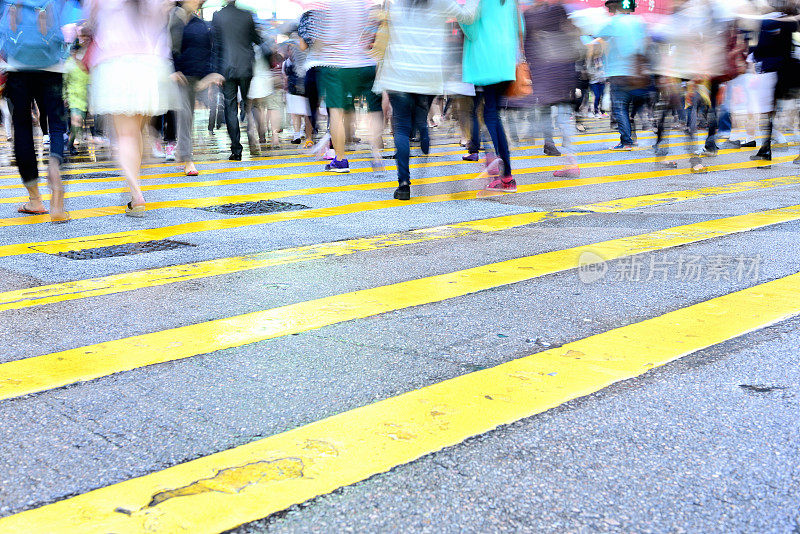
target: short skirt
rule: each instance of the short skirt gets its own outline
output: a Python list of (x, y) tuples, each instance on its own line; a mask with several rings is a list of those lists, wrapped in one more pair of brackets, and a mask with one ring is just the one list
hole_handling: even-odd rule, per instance
[(101, 115), (130, 115), (159, 116), (176, 107), (177, 99), (177, 87), (170, 77), (173, 71), (170, 62), (164, 58), (152, 55), (139, 54), (115, 57), (96, 65), (91, 72), (90, 102), (93, 113)]
[(306, 116), (310, 116), (311, 112), (309, 102), (307, 98), (302, 96), (297, 95), (287, 94), (286, 97), (286, 101), (287, 113), (297, 115)]

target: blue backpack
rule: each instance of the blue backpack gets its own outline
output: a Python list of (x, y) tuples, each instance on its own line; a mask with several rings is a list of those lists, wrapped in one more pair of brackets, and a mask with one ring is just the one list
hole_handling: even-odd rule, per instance
[(0, 52), (9, 63), (19, 68), (42, 69), (61, 62), (66, 57), (66, 47), (61, 29), (64, 25), (77, 20), (74, 4), (68, 0), (4, 0), (2, 18), (0, 18)]

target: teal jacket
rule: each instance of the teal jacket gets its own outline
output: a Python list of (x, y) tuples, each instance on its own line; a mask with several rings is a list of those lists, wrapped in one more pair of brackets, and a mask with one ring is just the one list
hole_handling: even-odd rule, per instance
[(520, 47), (520, 26), (516, 0), (506, 0), (502, 5), (500, 0), (481, 0), (478, 19), (470, 25), (461, 25), (465, 36), (463, 56), (463, 81), (478, 86), (484, 86), (514, 80), (517, 60), (517, 53)]

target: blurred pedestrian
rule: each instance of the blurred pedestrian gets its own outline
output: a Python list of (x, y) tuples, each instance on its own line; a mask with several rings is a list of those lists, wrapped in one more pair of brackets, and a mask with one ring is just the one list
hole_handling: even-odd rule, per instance
[(74, 21), (69, 18), (73, 12), (73, 3), (66, 0), (30, 0), (25, 2), (7, 3), (0, 24), (0, 31), (2, 39), (2, 54), (8, 62), (5, 95), (10, 104), (14, 134), (14, 149), (17, 165), (22, 181), (28, 192), (29, 200), (17, 209), (20, 214), (44, 214), (48, 212), (43, 202), (38, 184), (39, 172), (33, 137), (32, 106), (38, 105), (41, 121), (47, 123), (50, 137), (47, 177), (51, 193), (50, 206), (50, 219), (54, 224), (69, 221), (69, 215), (64, 208), (64, 190), (60, 168), (63, 161), (65, 124), (64, 119), (63, 82), (64, 56), (65, 44), (61, 27)]
[(243, 148), (240, 140), (239, 111), (238, 95), (241, 94), (243, 101), (247, 99), (253, 74), (253, 67), (255, 59), (254, 45), (261, 45), (262, 39), (257, 30), (252, 12), (238, 8), (235, 0), (227, 0), (227, 4), (213, 15), (212, 22), (215, 38), (215, 71), (221, 73), (224, 78), (222, 88), (225, 104), (225, 120), (231, 143), (231, 153), (228, 159), (241, 162)]
[(125, 207), (126, 216), (144, 217), (146, 207), (140, 184), (140, 171), (144, 141), (143, 132), (151, 117), (162, 115), (170, 109), (174, 99), (175, 89), (170, 77), (173, 71), (170, 59), (170, 42), (167, 27), (167, 17), (171, 2), (163, 0), (88, 0), (89, 26), (94, 29), (95, 50), (92, 57), (91, 75), (92, 79), (91, 106), (95, 113), (111, 115), (116, 136), (118, 160), (130, 188), (131, 200)]
[(194, 111), (198, 94), (208, 90), (213, 85), (217, 87), (223, 83), (222, 75), (214, 71), (214, 41), (211, 26), (198, 16), (197, 12), (202, 6), (205, 0), (183, 0), (170, 14), (169, 23), (174, 71), (173, 78), (177, 83), (179, 94), (179, 104), (177, 112), (177, 134), (178, 138), (176, 154), (178, 161), (183, 163), (185, 176), (197, 176), (199, 173), (194, 164), (193, 149)]
[(524, 13), (525, 34), (524, 45), (525, 56), (532, 72), (533, 94), (536, 104), (539, 108), (540, 128), (545, 134), (545, 154), (558, 152), (553, 144), (551, 108), (556, 107), (556, 121), (562, 136), (562, 148), (567, 163), (563, 168), (555, 171), (554, 176), (573, 178), (580, 174), (574, 146), (570, 116), (573, 110), (572, 104), (578, 82), (577, 62), (583, 59), (585, 50), (578, 31), (569, 20), (566, 10), (560, 2), (553, 3), (542, 0), (537, 0), (536, 4)]
[[(462, 6), (455, 0), (398, 0), (389, 4), (387, 21), (389, 30), (389, 37), (382, 65), (374, 87), (375, 92), (387, 91), (391, 103), (394, 140), (398, 173), (398, 187), (393, 195), (395, 199), (410, 200), (410, 171), (409, 167), (410, 141), (415, 120), (424, 124), (427, 118), (432, 95), (442, 94), (448, 81), (448, 73), (443, 66), (447, 64), (446, 55), (449, 51), (447, 21), (454, 18), (461, 23), (468, 24), (473, 21), (477, 12), (478, 0), (469, 0)], [(421, 139), (423, 153), (429, 152), (429, 139)]]
[(613, 17), (599, 30), (596, 36), (602, 41), (606, 75), (609, 81), (612, 103), (612, 112), (620, 133), (620, 142), (611, 150), (631, 150), (635, 145), (630, 117), (635, 115), (637, 110), (644, 106), (647, 100), (651, 81), (646, 58), (647, 35), (645, 25), (639, 16), (633, 14), (632, 3), (621, 0), (608, 0), (604, 3)]
[(348, 173), (350, 168), (346, 152), (346, 144), (348, 137), (345, 124), (345, 115), (354, 112), (354, 100), (364, 98), (368, 113), (368, 133), (372, 156), (373, 169), (382, 169), (381, 156), (379, 150), (381, 145), (382, 117), (381, 95), (372, 92), (376, 71), (376, 60), (368, 54), (368, 48), (373, 41), (378, 25), (371, 15), (371, 3), (367, 0), (327, 0), (319, 9), (311, 11), (312, 21), (307, 27), (312, 44), (307, 57), (307, 68), (317, 67), (317, 80), (329, 111), (330, 134), (335, 157), (324, 169), (329, 172)]
[[(508, 142), (500, 116), (501, 101), (510, 83), (516, 80), (516, 69), (518, 53), (521, 43), (522, 29), (520, 25), (518, 8), (516, 0), (481, 0), (478, 19), (470, 24), (461, 24), (465, 37), (463, 61), (463, 80), (480, 88), (477, 98), (483, 99), (483, 116), (498, 158), (497, 163), (487, 156), (487, 167), (489, 174), (494, 177), (486, 187), (487, 190), (514, 192), (518, 189), (512, 174), (511, 161)], [(497, 164), (502, 162), (502, 170)]]

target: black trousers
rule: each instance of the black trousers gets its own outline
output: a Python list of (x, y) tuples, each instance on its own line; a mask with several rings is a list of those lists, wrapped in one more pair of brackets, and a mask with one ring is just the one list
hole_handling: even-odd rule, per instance
[(48, 129), (50, 136), (50, 157), (56, 159), (59, 164), (63, 161), (64, 137), (66, 130), (66, 123), (62, 93), (62, 74), (40, 71), (21, 71), (19, 72), (9, 72), (5, 90), (11, 113), (14, 132), (14, 152), (23, 184), (32, 184), (38, 181), (38, 168), (33, 137), (32, 105), (35, 101), (38, 106), (41, 117), (47, 117)]
[(231, 153), (237, 155), (241, 155), (242, 150), (240, 126), (238, 114), (239, 109), (238, 102), (238, 92), (240, 91), (242, 96), (243, 102), (246, 102), (251, 82), (251, 77), (245, 78), (228, 78), (224, 81), (222, 89), (224, 98), (225, 110), (225, 120), (228, 132), (231, 142)]

